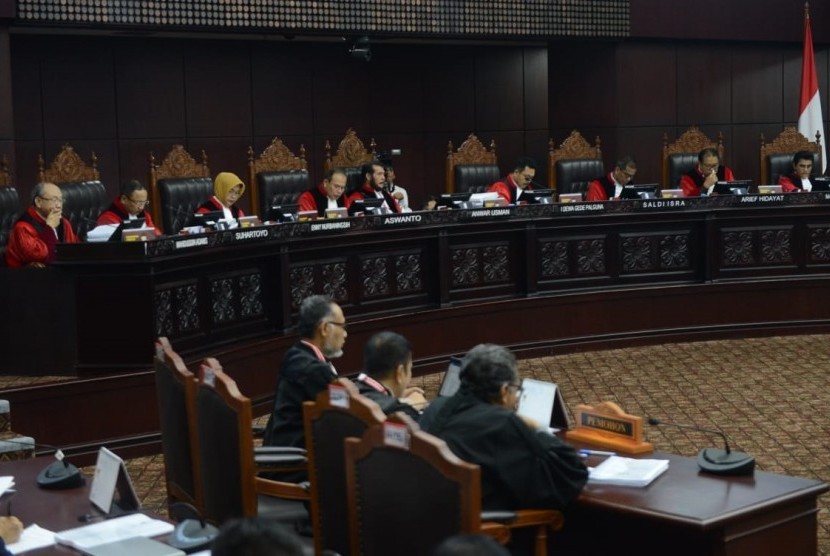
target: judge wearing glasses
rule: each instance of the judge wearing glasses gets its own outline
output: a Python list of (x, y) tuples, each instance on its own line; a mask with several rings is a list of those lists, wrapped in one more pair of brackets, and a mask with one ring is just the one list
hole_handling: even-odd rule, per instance
[(515, 358), (505, 347), (492, 344), (480, 344), (471, 349), (464, 357), (460, 372), (461, 385), (456, 394), (432, 402), (421, 417), (420, 426), (428, 432), (445, 440), (449, 447), (458, 457), (481, 467), (482, 510), (548, 509), (564, 509), (578, 494), (586, 482), (588, 473), (577, 452), (549, 432), (548, 423), (541, 424), (517, 415), (515, 411), (522, 391)]
[(603, 177), (594, 180), (590, 182), (586, 196), (586, 201), (599, 201), (616, 200), (620, 198), (624, 186), (631, 183), (637, 172), (637, 165), (635, 160), (630, 156), (624, 156), (618, 160), (615, 167), (610, 173)]
[[(125, 221), (143, 219), (147, 228), (155, 228), (150, 214), (146, 209), (149, 205), (148, 192), (144, 185), (137, 180), (130, 180), (122, 186), (119, 197), (114, 200), (108, 209), (101, 213), (96, 222), (98, 226), (107, 225), (119, 225)], [(156, 229), (156, 236), (160, 233)]]
[(734, 176), (731, 170), (727, 166), (722, 166), (717, 149), (713, 148), (705, 148), (698, 153), (698, 164), (690, 170), (687, 174), (683, 175), (680, 181), (680, 186), (685, 197), (694, 197), (712, 194), (715, 186), (719, 181), (734, 181)]
[(57, 243), (74, 243), (78, 240), (68, 219), (62, 216), (63, 196), (61, 189), (53, 183), (43, 182), (36, 185), (32, 193), (32, 204), (15, 223), (10, 233), (6, 253), (6, 265), (13, 268), (26, 267), (43, 267), (51, 263), (55, 257)]
[(508, 174), (504, 180), (497, 182), (490, 186), (487, 192), (495, 192), (509, 204), (514, 205), (523, 201), (522, 194), (525, 190), (533, 190), (532, 183), (536, 173), (536, 163), (532, 158), (526, 157), (522, 157), (517, 160), (510, 174)]

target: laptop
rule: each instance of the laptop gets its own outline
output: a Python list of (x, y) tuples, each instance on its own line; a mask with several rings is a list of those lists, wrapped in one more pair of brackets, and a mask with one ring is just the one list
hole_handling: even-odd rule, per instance
[(449, 397), (455, 394), (455, 392), (460, 388), (460, 379), (461, 359), (456, 357), (451, 357), (450, 362), (441, 383), (438, 394), (438, 397)]
[(568, 429), (571, 424), (560, 390), (555, 383), (526, 378), (522, 382), (522, 392), (517, 409), (517, 415), (528, 417), (541, 424), (547, 423), (551, 432), (557, 432), (562, 429)]
[(185, 556), (184, 552), (169, 545), (158, 541), (143, 537), (135, 537), (102, 544), (82, 550), (90, 556)]

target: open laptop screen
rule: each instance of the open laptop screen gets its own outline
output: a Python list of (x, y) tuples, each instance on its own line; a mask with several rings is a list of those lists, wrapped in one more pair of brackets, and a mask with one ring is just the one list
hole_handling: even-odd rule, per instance
[(460, 386), (460, 379), (461, 359), (454, 357), (452, 357), (439, 389), (438, 396), (441, 397), (448, 397), (454, 395)]

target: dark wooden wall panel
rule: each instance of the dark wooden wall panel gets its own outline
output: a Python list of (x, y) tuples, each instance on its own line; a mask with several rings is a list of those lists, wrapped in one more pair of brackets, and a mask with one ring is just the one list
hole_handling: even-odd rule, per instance
[[(259, 43), (251, 46), (253, 125), (254, 134), (259, 135), (284, 136), (307, 133), (313, 116), (313, 66), (310, 62), (311, 54), (299, 44), (279, 45), (272, 43)], [(337, 94), (339, 87), (336, 82), (329, 82), (325, 89), (329, 95)]]
[(737, 122), (780, 122), (783, 118), (783, 106), (782, 57), (780, 51), (770, 50), (760, 50), (746, 46), (732, 49), (732, 79), (733, 85), (732, 108), (733, 120)]
[(619, 84), (612, 89), (616, 92), (618, 107), (618, 116), (617, 121), (619, 126), (639, 126), (658, 125), (667, 121), (673, 121), (677, 112), (677, 84), (675, 76), (675, 51), (671, 46), (657, 49), (645, 44), (635, 44), (620, 50), (617, 58), (617, 70), (619, 77)]
[(11, 66), (10, 39), (8, 30), (0, 27), (0, 140), (13, 139), (13, 101), (11, 79)]
[(355, 128), (368, 147), (369, 135), (372, 131), (372, 119), (369, 101), (370, 87), (380, 85), (380, 76), (372, 76), (373, 66), (363, 61), (350, 58), (342, 52), (334, 51), (322, 70), (315, 71), (313, 88), (314, 116), (313, 125), (315, 132), (332, 141), (332, 148), (336, 149), (337, 145), (347, 128)]
[(225, 42), (198, 42), (186, 43), (184, 50), (185, 64), (184, 72), (187, 125), (188, 135), (196, 137), (252, 136), (250, 57), (247, 43)]
[(485, 50), (476, 56), (475, 76), (476, 90), (475, 102), (477, 123), (481, 129), (507, 130), (524, 128), (524, 116), (522, 108), (524, 91), (523, 64), (522, 50), (518, 49), (507, 49), (496, 51)]
[(547, 70), (548, 62), (547, 50), (540, 48), (525, 48), (524, 53), (524, 89), (525, 109), (524, 113), (525, 129), (532, 130), (547, 129), (549, 116), (548, 107), (548, 74)]
[(182, 45), (173, 41), (128, 41), (115, 50), (115, 81), (118, 124), (118, 134), (121, 139), (154, 138), (181, 138), (187, 135), (186, 119), (185, 82), (183, 76), (184, 66)]
[(117, 123), (115, 104), (115, 90), (113, 49), (107, 47), (108, 39), (67, 36), (58, 42), (51, 40), (40, 45), (42, 71), (41, 75), (44, 122), (44, 139), (63, 141), (80, 139), (111, 138), (116, 137)]
[(552, 42), (549, 49), (549, 104), (551, 128), (578, 129), (616, 125), (616, 97), (619, 87), (615, 81), (616, 69), (615, 57), (617, 46), (609, 43), (563, 42)]
[(14, 36), (10, 44), (12, 76), (12, 90), (14, 106), (14, 136), (17, 141), (40, 140), (43, 136), (43, 113), (42, 108), (40, 55), (37, 41), (32, 37), (24, 37)]
[(729, 49), (705, 45), (686, 45), (678, 47), (676, 68), (677, 84), (677, 122), (682, 125), (701, 125), (731, 121), (731, 101), (732, 95), (730, 57)]
[[(368, 103), (370, 126), (375, 134), (406, 131), (412, 133), (419, 133), (423, 131), (424, 113), (423, 61), (421, 56), (413, 57), (412, 52), (399, 46), (391, 46), (380, 50), (387, 55), (379, 55), (373, 58), (369, 88)], [(385, 151), (389, 146), (382, 146)]]
[[(438, 132), (475, 131), (476, 122), (475, 107), (475, 78), (474, 59), (472, 53), (464, 49), (454, 47), (452, 57), (444, 55), (440, 63), (426, 64), (424, 75), (424, 130)], [(434, 47), (426, 47), (424, 56), (428, 59), (436, 60), (441, 55), (439, 50)], [(450, 138), (444, 140), (444, 146)], [(456, 147), (460, 143), (455, 142)]]

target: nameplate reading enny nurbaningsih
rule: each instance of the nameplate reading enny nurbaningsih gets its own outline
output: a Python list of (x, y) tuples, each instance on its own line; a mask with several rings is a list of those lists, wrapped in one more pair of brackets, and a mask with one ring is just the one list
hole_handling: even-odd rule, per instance
[(613, 449), (620, 452), (632, 454), (647, 453), (653, 451), (653, 444), (643, 441), (643, 419), (639, 416), (627, 414), (614, 402), (607, 401), (593, 406), (581, 404), (576, 407), (576, 427), (566, 433), (566, 438), (571, 441), (587, 443)]

